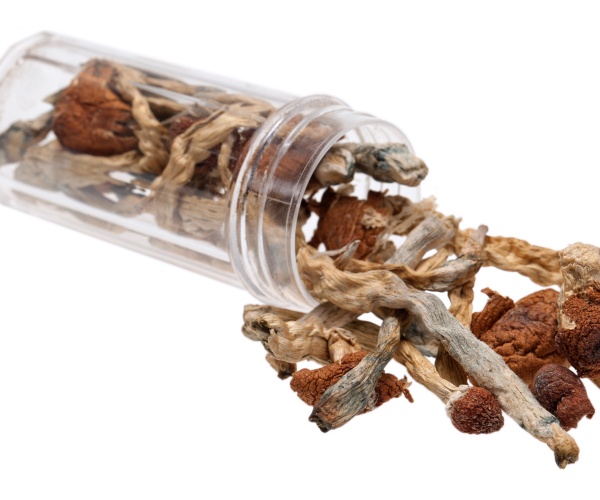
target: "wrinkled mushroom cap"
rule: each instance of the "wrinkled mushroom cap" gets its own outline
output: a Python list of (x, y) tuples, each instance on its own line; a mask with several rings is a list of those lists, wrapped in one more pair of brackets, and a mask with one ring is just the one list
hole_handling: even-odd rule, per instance
[(559, 419), (561, 426), (566, 430), (577, 427), (578, 422), (585, 416), (590, 419), (596, 411), (589, 399), (584, 385), (577, 375), (566, 367), (554, 364), (549, 364), (542, 367), (535, 375), (533, 386), (533, 394), (543, 407)]
[(513, 304), (511, 300), (488, 289), (483, 290), (490, 298), (482, 312), (474, 314), (471, 327), (475, 336), (487, 344), (502, 357), (508, 366), (527, 384), (531, 386), (535, 373), (545, 364), (552, 363), (568, 365), (564, 355), (557, 345), (555, 338), (557, 332), (558, 294), (556, 290), (548, 288), (534, 292)]
[(489, 391), (480, 387), (476, 387), (460, 386), (447, 403), (446, 408), (448, 414), (454, 426), (461, 432), (471, 434), (487, 434), (495, 432), (503, 428), (504, 420), (501, 409), (497, 401)]

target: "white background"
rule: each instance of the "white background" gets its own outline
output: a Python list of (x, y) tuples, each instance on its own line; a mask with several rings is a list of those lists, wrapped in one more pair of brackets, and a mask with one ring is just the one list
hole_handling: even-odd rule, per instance
[[(395, 498), (422, 493), (425, 498), (485, 498), (595, 495), (600, 454), (600, 415), (571, 432), (581, 447), (580, 462), (562, 471), (555, 466), (551, 451), (508, 420), (502, 432), (489, 436), (466, 436), (454, 430), (437, 399), (413, 383), (414, 405), (399, 399), (326, 435), (306, 420), (310, 411), (264, 362), (264, 348), (240, 335), (243, 305), (254, 301), (248, 293), (0, 206), (0, 499), (267, 498)], [(422, 194), (437, 196), (440, 210), (462, 217), (465, 227), (486, 223), (491, 234), (512, 235), (558, 249), (578, 240), (600, 245), (597, 213), (600, 123), (600, 13), (593, 2), (310, 2), (143, 2), (71, 2), (57, 0), (3, 4), (0, 51), (33, 32), (49, 30), (300, 95), (328, 93), (401, 126), (431, 169)], [(518, 276), (484, 271), (477, 284), (517, 298), (537, 288)], [(600, 389), (588, 384), (591, 399), (600, 411)], [(477, 308), (485, 301), (478, 292)]]

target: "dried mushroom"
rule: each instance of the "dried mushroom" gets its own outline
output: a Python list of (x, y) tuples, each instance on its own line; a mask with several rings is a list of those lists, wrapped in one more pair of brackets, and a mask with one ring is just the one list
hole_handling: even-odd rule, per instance
[(481, 338), (482, 335), (492, 328), (497, 321), (508, 311), (515, 307), (514, 301), (508, 297), (506, 297), (488, 288), (486, 288), (481, 291), (488, 296), (488, 300), (483, 310), (480, 312), (473, 313), (471, 324), (471, 330), (477, 338)]
[(559, 301), (560, 310), (559, 315), (560, 330), (556, 336), (556, 340), (580, 376), (594, 378), (600, 376), (600, 248), (594, 246), (578, 243), (568, 247), (560, 253), (560, 263), (564, 281)]
[(85, 67), (64, 91), (58, 97), (54, 105), (54, 112), (52, 122), (52, 129), (60, 143), (65, 147), (75, 151), (89, 154), (107, 156), (124, 153), (137, 147), (138, 141), (134, 128), (135, 124), (130, 103), (124, 101), (111, 85), (115, 72), (115, 67), (102, 61), (93, 61)]
[(533, 386), (533, 394), (543, 407), (558, 418), (562, 427), (566, 430), (577, 427), (578, 422), (584, 417), (591, 418), (596, 411), (589, 399), (584, 385), (577, 375), (563, 365), (547, 364), (540, 368), (535, 376)]
[(393, 214), (393, 207), (382, 193), (371, 191), (368, 196), (367, 200), (361, 200), (355, 197), (342, 194), (328, 188), (323, 195), (320, 203), (311, 205), (311, 209), (319, 215), (318, 226), (309, 244), (317, 248), (322, 242), (327, 250), (337, 250), (355, 241), (360, 241), (354, 257), (358, 259), (366, 258), (376, 245), (378, 236), (382, 233), (387, 224), (387, 218)]
[(511, 307), (511, 300), (486, 288), (485, 292), (490, 298), (483, 311), (473, 317), (472, 330), (475, 336), (490, 346), (501, 356), (507, 364), (526, 384), (531, 385), (536, 372), (545, 364), (550, 362), (569, 366), (555, 341), (557, 330), (558, 292), (552, 289), (546, 289), (535, 292), (521, 299)]
[(503, 428), (504, 422), (501, 409), (497, 401), (490, 392), (480, 387), (470, 387), (457, 397), (450, 400), (448, 404), (448, 412), (454, 426), (463, 433), (474, 434), (487, 434), (495, 432)]
[[(345, 355), (341, 360), (314, 370), (304, 369), (293, 373), (290, 386), (304, 402), (311, 406), (316, 405), (327, 389), (337, 383), (341, 377), (357, 366), (368, 353), (366, 350)], [(409, 383), (405, 379), (399, 379), (393, 375), (383, 372), (378, 380), (370, 403), (362, 412), (366, 412), (380, 406), (391, 399), (405, 395), (412, 403), (412, 398), (408, 390)]]
[(368, 144), (348, 144), (344, 146), (350, 149), (354, 155), (357, 169), (369, 175), (374, 179), (383, 182), (392, 182), (412, 186), (419, 185), (428, 173), (428, 169), (424, 162), (412, 154), (407, 146), (403, 144), (381, 144), (376, 146)]

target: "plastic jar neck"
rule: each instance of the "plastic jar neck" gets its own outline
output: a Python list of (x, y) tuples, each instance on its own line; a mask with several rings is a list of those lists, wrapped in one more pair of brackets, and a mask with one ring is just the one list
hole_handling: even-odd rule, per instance
[[(410, 146), (406, 137), (399, 129), (389, 123), (367, 114), (356, 112), (343, 102), (333, 97), (316, 95), (297, 99), (289, 103), (270, 116), (253, 137), (231, 190), (228, 230), (229, 248), (231, 263), (243, 284), (256, 298), (270, 304), (298, 309), (308, 309), (317, 303), (307, 292), (300, 278), (296, 261), (296, 236), (298, 215), (308, 183), (319, 162), (331, 147), (340, 140), (355, 142), (402, 142)], [(359, 187), (366, 192), (368, 185)], [(368, 183), (366, 178), (361, 182)]]

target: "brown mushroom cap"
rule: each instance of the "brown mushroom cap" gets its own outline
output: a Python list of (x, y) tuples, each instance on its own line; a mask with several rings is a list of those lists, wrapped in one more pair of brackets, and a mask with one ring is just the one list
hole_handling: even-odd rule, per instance
[(351, 196), (342, 195), (331, 189), (327, 189), (324, 194), (318, 207), (313, 205), (313, 209), (320, 215), (317, 227), (310, 244), (316, 248), (323, 242), (327, 250), (336, 250), (356, 240), (360, 241), (353, 258), (362, 259), (368, 256), (375, 246), (379, 235), (384, 229), (384, 224), (373, 223), (374, 214), (382, 220), (391, 215), (393, 210), (385, 196), (378, 192), (369, 192), (367, 201)]
[(59, 142), (65, 147), (81, 153), (106, 156), (124, 153), (137, 148), (138, 140), (133, 129), (135, 123), (130, 104), (123, 101), (109, 85), (116, 69), (104, 61), (95, 60), (86, 66), (56, 100), (53, 118), (52, 128)]
[[(568, 363), (556, 343), (555, 338), (557, 332), (558, 292), (553, 289), (539, 290), (521, 299), (511, 307), (511, 300), (487, 289), (483, 291), (491, 297), (483, 311), (473, 316), (472, 327), (474, 334), (501, 355), (506, 363), (526, 384), (531, 385), (536, 372), (545, 364), (554, 363), (568, 366)], [(480, 331), (487, 326), (487, 331)]]
[(569, 326), (563, 325), (563, 329), (556, 334), (556, 341), (566, 354), (569, 360), (580, 376), (594, 378), (600, 376), (600, 291), (589, 286), (581, 296), (573, 295), (562, 304), (562, 313), (568, 320)]
[(561, 427), (567, 430), (577, 427), (578, 422), (585, 416), (590, 419), (596, 411), (589, 399), (584, 385), (577, 375), (567, 368), (556, 364), (547, 364), (539, 369), (535, 376), (533, 386), (533, 394), (543, 407), (559, 419)]
[(489, 391), (480, 387), (468, 387), (460, 394), (456, 398), (452, 398), (448, 401), (447, 410), (453, 424), (460, 432), (471, 434), (487, 434), (495, 432), (501, 429), (504, 424), (504, 420), (501, 409), (497, 401)]

